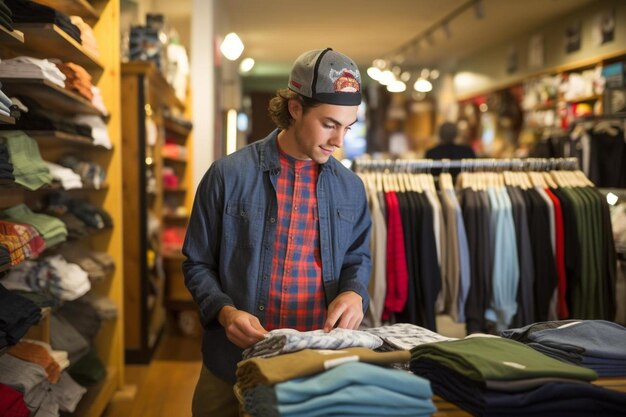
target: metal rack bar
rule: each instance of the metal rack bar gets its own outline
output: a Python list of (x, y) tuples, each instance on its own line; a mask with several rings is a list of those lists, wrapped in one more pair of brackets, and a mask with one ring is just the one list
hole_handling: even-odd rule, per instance
[(440, 170), (446, 172), (451, 169), (457, 169), (470, 172), (483, 171), (539, 171), (562, 170), (580, 170), (578, 158), (540, 158), (508, 159), (469, 159), (455, 160), (443, 159), (439, 160), (419, 159), (382, 159), (376, 160), (358, 159), (353, 162), (353, 170), (357, 172), (374, 172), (378, 171), (385, 172), (430, 172), (434, 170)]

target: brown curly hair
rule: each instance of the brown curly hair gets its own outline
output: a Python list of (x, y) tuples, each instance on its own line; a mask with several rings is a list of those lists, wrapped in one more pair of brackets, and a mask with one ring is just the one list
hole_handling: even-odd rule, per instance
[(300, 102), (303, 108), (303, 113), (305, 113), (311, 108), (319, 106), (321, 103), (307, 97), (305, 97), (287, 88), (277, 90), (276, 95), (270, 100), (268, 109), (270, 117), (279, 129), (284, 130), (290, 127), (293, 119), (289, 111), (288, 104), (289, 100), (296, 100)]

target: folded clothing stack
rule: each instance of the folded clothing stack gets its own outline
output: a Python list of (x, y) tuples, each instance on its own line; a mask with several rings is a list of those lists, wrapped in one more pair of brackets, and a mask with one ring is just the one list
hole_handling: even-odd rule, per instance
[(93, 94), (91, 90), (92, 85), (92, 76), (81, 66), (71, 62), (64, 63), (60, 63), (56, 64), (60, 71), (66, 76), (65, 85), (65, 89), (75, 92), (90, 101), (93, 99)]
[(83, 184), (80, 175), (76, 174), (73, 170), (51, 162), (45, 161), (47, 167), (54, 180), (59, 181), (65, 190), (74, 189), (78, 189), (83, 188)]
[(8, 290), (0, 283), (0, 350), (16, 344), (26, 333), (31, 326), (38, 324), (41, 319), (41, 310), (31, 301)]
[(45, 59), (40, 59), (24, 56), (8, 59), (3, 59), (0, 63), (0, 78), (23, 78), (47, 80), (64, 89), (66, 76), (57, 68), (55, 64)]
[(13, 174), (13, 166), (10, 161), (10, 158), (7, 146), (3, 141), (0, 141), (0, 179), (8, 180), (12, 181), (16, 180)]
[(62, 157), (58, 162), (62, 166), (72, 170), (79, 175), (84, 185), (99, 189), (104, 185), (106, 178), (106, 171), (99, 165), (95, 163), (87, 161), (80, 161), (77, 157), (70, 155)]
[(25, 260), (37, 258), (41, 254), (45, 248), (45, 242), (37, 230), (33, 227), (27, 224), (23, 224), (0, 220), (0, 246), (6, 249), (9, 256), (9, 264), (16, 265)]
[(391, 416), (429, 416), (436, 411), (432, 401), (432, 393), (429, 382), (422, 378), (403, 371), (359, 362), (349, 362), (310, 377), (285, 381), (274, 386), (262, 385), (251, 388), (242, 393), (245, 412), (254, 417), (272, 417), (289, 416), (308, 417), (330, 415), (337, 416), (362, 415)]
[(32, 212), (29, 207), (24, 204), (21, 204), (4, 210), (4, 214), (7, 219), (14, 222), (27, 224), (33, 226), (42, 237), (44, 239), (46, 247), (49, 248), (66, 240), (68, 232), (64, 223), (57, 218), (43, 214)]
[(0, 131), (0, 136), (6, 140), (8, 152), (10, 156), (10, 161), (13, 166), (13, 174), (17, 183), (31, 190), (35, 190), (52, 182), (52, 177), (40, 154), (39, 148), (35, 140), (20, 131)]
[(626, 376), (626, 328), (616, 323), (602, 320), (568, 320), (536, 323), (517, 329), (510, 329), (502, 332), (502, 336), (521, 342), (544, 354), (559, 360), (592, 369), (600, 376)]
[[(555, 360), (513, 340), (483, 335), (455, 341), (439, 342), (422, 345), (412, 349), (410, 367), (413, 372), (430, 380), (434, 393), (475, 415), (486, 416), (519, 415), (548, 416), (560, 415), (577, 416), (587, 415), (594, 409), (604, 416), (622, 415), (626, 399), (626, 394), (614, 392), (587, 383), (597, 378), (597, 374), (592, 370)], [(580, 396), (573, 402), (571, 395), (562, 395), (570, 390), (577, 390)]]
[(29, 0), (5, 0), (6, 5), (9, 7), (13, 14), (13, 21), (17, 23), (52, 23), (58, 26), (71, 37), (79, 43), (81, 42), (81, 33), (78, 27), (73, 24), (68, 16), (50, 7), (39, 4)]
[(19, 96), (21, 97), (12, 97), (12, 99), (20, 109), (20, 118), (16, 121), (15, 125), (0, 125), (0, 130), (27, 130), (50, 131), (57, 131), (89, 137), (91, 137), (92, 130), (91, 126), (73, 120), (67, 117), (56, 114), (49, 109), (43, 108), (39, 102), (28, 97)]
[(86, 272), (76, 264), (68, 263), (61, 255), (53, 255), (33, 261), (26, 261), (12, 268), (8, 274), (0, 281), (8, 288), (19, 290), (28, 290), (47, 293), (59, 300), (68, 301), (74, 300), (84, 295), (92, 288)]
[(71, 23), (78, 27), (80, 31), (80, 35), (81, 43), (85, 49), (89, 51), (93, 56), (99, 56), (99, 51), (96, 39), (92, 28), (79, 16), (70, 16)]

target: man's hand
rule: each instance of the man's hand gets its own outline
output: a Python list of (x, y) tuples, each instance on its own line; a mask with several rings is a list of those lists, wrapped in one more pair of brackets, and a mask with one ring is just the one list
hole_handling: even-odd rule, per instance
[(251, 346), (263, 338), (266, 331), (260, 323), (257, 317), (244, 311), (231, 306), (225, 306), (220, 311), (218, 315), (218, 322), (224, 327), (228, 339), (240, 348), (245, 349)]
[(357, 329), (363, 318), (362, 297), (355, 292), (351, 291), (347, 291), (338, 295), (330, 304), (328, 308), (328, 315), (324, 327), (324, 332), (329, 332), (334, 328), (336, 323), (338, 322), (337, 327), (348, 329)]

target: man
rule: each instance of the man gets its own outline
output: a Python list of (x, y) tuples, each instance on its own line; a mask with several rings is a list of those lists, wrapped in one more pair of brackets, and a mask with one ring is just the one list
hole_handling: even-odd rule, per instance
[(440, 144), (426, 151), (425, 158), (430, 159), (462, 159), (477, 158), (472, 148), (466, 145), (459, 145), (454, 143), (458, 133), (456, 125), (450, 122), (445, 122), (440, 126), (439, 131)]
[(237, 362), (241, 360), (242, 350), (260, 340), (267, 331), (278, 328), (294, 328), (301, 331), (321, 329), (329, 331), (334, 327), (357, 329), (368, 304), (367, 286), (370, 274), (369, 233), (371, 224), (363, 185), (359, 178), (331, 156), (334, 150), (342, 146), (345, 133), (356, 120), (357, 108), (361, 100), (361, 79), (357, 66), (347, 57), (329, 48), (305, 52), (294, 62), (287, 89), (279, 90), (270, 103), (270, 114), (278, 128), (265, 138), (213, 163), (199, 185), (183, 249), (186, 259), (183, 266), (186, 285), (198, 305), (203, 326), (203, 367), (196, 389), (192, 406), (194, 416), (237, 416), (237, 404), (232, 390)]

